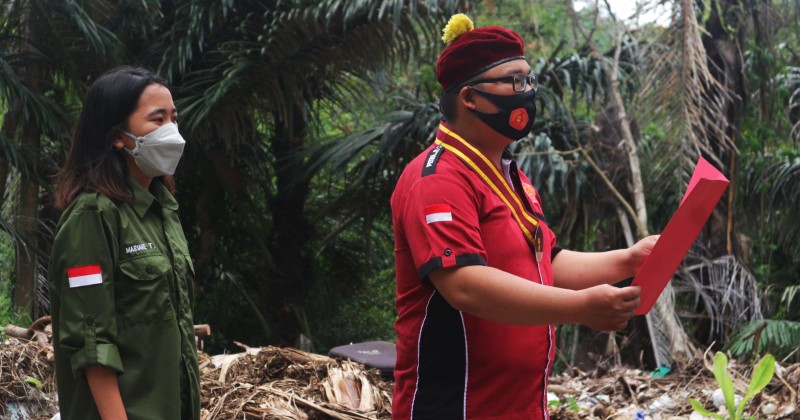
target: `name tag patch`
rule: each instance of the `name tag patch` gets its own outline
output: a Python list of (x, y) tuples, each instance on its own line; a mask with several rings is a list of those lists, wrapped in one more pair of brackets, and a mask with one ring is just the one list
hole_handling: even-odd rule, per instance
[(129, 246), (125, 248), (125, 250), (126, 254), (130, 254), (147, 250), (152, 249), (156, 248), (155, 247), (152, 243), (141, 243), (143, 244), (138, 244)]
[(102, 274), (101, 267), (98, 263), (94, 265), (90, 265), (68, 268), (67, 272), (70, 288), (83, 287), (102, 283)]

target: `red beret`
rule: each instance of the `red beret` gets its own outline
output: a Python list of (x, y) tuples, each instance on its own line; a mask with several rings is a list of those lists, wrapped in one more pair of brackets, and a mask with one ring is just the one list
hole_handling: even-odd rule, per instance
[(436, 68), (436, 76), (444, 91), (456, 86), (500, 64), (517, 59), (524, 59), (524, 44), (520, 36), (512, 30), (497, 26), (488, 26), (473, 29), (462, 34), (452, 41), (439, 56)]

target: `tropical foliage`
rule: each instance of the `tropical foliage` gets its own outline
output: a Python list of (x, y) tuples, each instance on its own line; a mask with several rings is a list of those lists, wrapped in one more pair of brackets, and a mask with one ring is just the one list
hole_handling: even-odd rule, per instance
[[(48, 244), (58, 217), (51, 205), (52, 176), (62, 162), (84, 91), (101, 72), (122, 63), (152, 67), (170, 80), (180, 115), (181, 130), (189, 142), (177, 176), (181, 215), (198, 271), (197, 321), (213, 324), (211, 348), (219, 350), (235, 339), (253, 344), (309, 345), (317, 352), (353, 340), (393, 339), (393, 259), (388, 200), (403, 166), (429, 143), (440, 116), (433, 64), (441, 47), (440, 28), (454, 10), (467, 12), (479, 25), (504, 24), (526, 38), (529, 61), (539, 77), (535, 134), (514, 144), (511, 151), (545, 198), (546, 210), (562, 246), (582, 250), (603, 250), (628, 246), (640, 232), (660, 232), (679, 203), (694, 162), (702, 155), (731, 177), (731, 187), (674, 280), (674, 304), (681, 321), (666, 342), (690, 338), (694, 343), (728, 342), (736, 355), (768, 350), (786, 356), (800, 339), (796, 283), (800, 265), (800, 230), (796, 223), (800, 202), (800, 74), (797, 2), (725, 0), (671, 1), (665, 26), (653, 23), (636, 26), (608, 12), (604, 2), (498, 0), (488, 1), (424, 0), (157, 1), (9, 0), (0, 5), (0, 182), (4, 186), (0, 224), (6, 234), (0, 247), (0, 304), (13, 301), (17, 310), (35, 317), (48, 312), (43, 277), (47, 267)], [(673, 356), (675, 345), (653, 354), (662, 329), (650, 321), (637, 323), (611, 340), (632, 364), (645, 349), (649, 366)], [(579, 363), (579, 343), (601, 348), (596, 332), (562, 327), (562, 362)], [(637, 151), (642, 174), (631, 173), (630, 151)], [(634, 184), (640, 181), (645, 200), (638, 204)], [(624, 145), (627, 125), (635, 147)]]

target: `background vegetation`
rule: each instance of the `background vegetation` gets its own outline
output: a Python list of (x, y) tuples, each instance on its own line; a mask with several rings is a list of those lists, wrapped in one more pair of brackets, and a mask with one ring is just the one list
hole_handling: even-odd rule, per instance
[[(211, 352), (221, 352), (235, 340), (254, 345), (274, 344), (306, 347), (322, 353), (335, 345), (373, 339), (394, 340), (394, 279), (389, 197), (403, 166), (430, 142), (439, 117), (433, 63), (443, 47), (439, 32), (453, 11), (469, 13), (478, 26), (501, 24), (519, 32), (528, 43), (526, 53), (540, 80), (535, 133), (512, 146), (521, 165), (545, 197), (546, 210), (563, 246), (586, 251), (624, 247), (647, 231), (659, 233), (677, 207), (695, 162), (701, 154), (729, 176), (732, 184), (675, 278), (667, 309), (632, 324), (627, 331), (611, 336), (575, 326), (560, 327), (560, 362), (572, 365), (615, 359), (652, 368), (715, 342), (741, 356), (768, 351), (797, 360), (800, 340), (800, 226), (796, 222), (800, 208), (800, 42), (798, 29), (800, 2), (776, 0), (680, 0), (660, 2), (661, 20), (637, 25), (609, 12), (606, 3), (559, 0), (328, 0), (252, 1), (172, 0), (7, 0), (0, 5), (0, 182), (3, 188), (0, 245), (0, 323), (25, 323), (49, 311), (45, 280), (50, 241), (59, 216), (52, 208), (52, 176), (62, 164), (84, 93), (96, 76), (119, 64), (143, 65), (169, 78), (179, 111), (181, 131), (189, 142), (177, 175), (182, 219), (198, 273), (196, 321), (212, 324)], [(633, 151), (641, 164), (631, 165)]]

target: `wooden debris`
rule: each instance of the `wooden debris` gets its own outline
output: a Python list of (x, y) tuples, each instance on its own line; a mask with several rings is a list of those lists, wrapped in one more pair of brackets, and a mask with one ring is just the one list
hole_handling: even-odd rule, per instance
[(197, 338), (202, 340), (210, 336), (211, 334), (211, 330), (209, 325), (207, 324), (202, 324), (198, 325), (194, 325), (194, 333)]
[(378, 370), (365, 370), (362, 365), (348, 361), (342, 361), (290, 348), (267, 347), (259, 349), (243, 346), (247, 352), (234, 355), (211, 356), (212, 363), (203, 360), (209, 357), (203, 355), (200, 360), (202, 383), (202, 419), (234, 419), (245, 418), (274, 419), (338, 419), (342, 420), (391, 419), (391, 384), (382, 381)]
[[(199, 352), (199, 363), (201, 374), (201, 419), (206, 420), (249, 419), (314, 420), (323, 419), (354, 420), (391, 419), (392, 383), (382, 381), (379, 370), (365, 370), (363, 365), (289, 348), (258, 348), (239, 344), (243, 353), (212, 356)], [(639, 412), (648, 420), (687, 419), (693, 413), (687, 399), (694, 397), (713, 411), (712, 397), (717, 385), (710, 371), (700, 359), (661, 378), (640, 370), (615, 367), (588, 373), (575, 369), (551, 377), (549, 389), (551, 419), (634, 419)], [(0, 342), (0, 418), (9, 418), (12, 410), (24, 410), (25, 417), (34, 420), (49, 420), (57, 411), (49, 319), (41, 319), (28, 328), (6, 326), (6, 342)], [(761, 419), (790, 419), (800, 415), (797, 409), (800, 384), (800, 363), (786, 366), (776, 365), (776, 376), (768, 387), (753, 399), (747, 410), (748, 415)], [(745, 390), (752, 366), (736, 363), (735, 358), (729, 365), (737, 393)], [(195, 326), (199, 334), (210, 333), (208, 326)]]
[(51, 348), (42, 348), (38, 342), (14, 337), (9, 337), (6, 343), (0, 342), (0, 418), (12, 418), (13, 412), (24, 413), (23, 418), (29, 418), (33, 420), (44, 419), (49, 420), (57, 411), (55, 404), (56, 388), (53, 361), (47, 357), (53, 352)]

